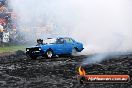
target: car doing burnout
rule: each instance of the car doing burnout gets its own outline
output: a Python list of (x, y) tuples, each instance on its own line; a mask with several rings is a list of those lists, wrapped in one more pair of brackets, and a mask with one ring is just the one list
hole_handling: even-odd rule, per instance
[(38, 45), (37, 43), (37, 45), (32, 47), (26, 48), (26, 54), (32, 58), (32, 59), (36, 59), (37, 57), (42, 56), (49, 58), (52, 58), (53, 56), (66, 55), (71, 55), (75, 52), (81, 52), (83, 49), (83, 44), (74, 40), (74, 39), (66, 37), (62, 38), (48, 38), (44, 40), (40, 39), (37, 40)]

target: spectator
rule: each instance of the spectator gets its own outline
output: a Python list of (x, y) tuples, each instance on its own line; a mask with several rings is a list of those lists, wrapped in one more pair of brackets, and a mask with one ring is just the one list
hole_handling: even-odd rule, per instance
[(0, 23), (0, 32), (4, 32), (2, 31), (4, 30), (2, 25)]
[(0, 44), (2, 42), (3, 34), (3, 32), (4, 30), (2, 25), (0, 25)]

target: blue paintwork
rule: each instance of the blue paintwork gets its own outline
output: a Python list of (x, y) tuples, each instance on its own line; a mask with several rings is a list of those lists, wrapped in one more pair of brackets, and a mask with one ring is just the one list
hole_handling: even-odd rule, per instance
[(56, 44), (42, 44), (35, 46), (33, 46), (25, 49), (29, 49), (37, 47), (42, 49), (39, 51), (41, 52), (37, 53), (28, 52), (28, 51), (25, 53), (38, 56), (44, 55), (46, 51), (50, 49), (51, 50), (52, 50), (54, 55), (58, 55), (65, 54), (71, 55), (72, 53), (72, 51), (74, 48), (77, 49), (78, 52), (81, 52), (83, 49), (83, 44), (74, 40), (75, 39), (70, 38), (68, 39), (72, 39), (73, 42), (72, 43), (68, 43), (65, 39), (66, 38), (62, 38), (64, 39), (64, 43), (60, 44), (54, 43)]

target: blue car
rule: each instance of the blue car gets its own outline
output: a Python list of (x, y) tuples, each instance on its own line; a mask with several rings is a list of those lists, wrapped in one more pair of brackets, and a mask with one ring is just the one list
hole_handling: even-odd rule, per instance
[(53, 56), (66, 55), (71, 55), (76, 52), (81, 52), (84, 48), (83, 49), (83, 44), (74, 40), (74, 39), (67, 37), (60, 37), (58, 38), (48, 38), (44, 40), (40, 39), (37, 40), (37, 45), (32, 47), (26, 48), (26, 54), (32, 58), (32, 59), (36, 59), (37, 57), (42, 56), (49, 58), (52, 58)]

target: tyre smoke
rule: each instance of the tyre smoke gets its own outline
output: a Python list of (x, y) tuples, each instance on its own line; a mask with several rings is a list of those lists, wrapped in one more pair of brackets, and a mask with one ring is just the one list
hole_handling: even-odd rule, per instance
[[(70, 36), (84, 43), (85, 48), (83, 52), (80, 54), (85, 54), (87, 55), (92, 53), (113, 52), (131, 52), (132, 50), (132, 40), (131, 42), (132, 34), (131, 36), (132, 28), (132, 1), (130, 0), (53, 0), (10, 0), (12, 6), (14, 10), (17, 14), (19, 18), (19, 23), (17, 23), (21, 26), (27, 27), (27, 29), (33, 26), (39, 25), (39, 22), (43, 24), (43, 25), (52, 24), (52, 30), (49, 32), (53, 33), (50, 35), (46, 35), (48, 34), (44, 33), (43, 37), (56, 36)], [(97, 60), (100, 61), (103, 59), (98, 59), (98, 57), (104, 58), (107, 55), (97, 56), (99, 55), (95, 56), (93, 62)], [(25, 33), (25, 36), (31, 36), (33, 35), (29, 33)], [(34, 31), (35, 32), (34, 30), (30, 30), (30, 31)]]

